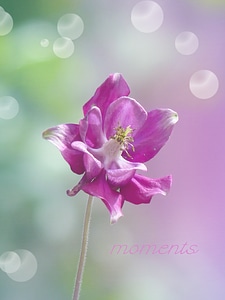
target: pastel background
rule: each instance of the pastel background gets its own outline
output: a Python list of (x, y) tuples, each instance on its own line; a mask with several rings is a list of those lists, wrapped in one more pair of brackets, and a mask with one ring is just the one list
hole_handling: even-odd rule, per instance
[[(60, 123), (78, 122), (82, 115), (82, 106), (111, 72), (121, 72), (131, 87), (131, 97), (136, 99), (148, 110), (160, 107), (168, 107), (178, 112), (179, 120), (168, 143), (147, 165), (149, 177), (160, 177), (173, 174), (173, 187), (167, 196), (155, 196), (150, 205), (135, 206), (126, 202), (123, 209), (124, 215), (113, 227), (109, 223), (109, 214), (100, 200), (95, 198), (93, 210), (87, 262), (85, 270), (81, 299), (104, 300), (128, 300), (132, 299), (177, 300), (196, 299), (200, 300), (223, 299), (225, 295), (225, 255), (224, 221), (225, 207), (224, 201), (225, 189), (225, 120), (224, 116), (225, 74), (225, 0), (155, 0), (161, 9), (151, 16), (155, 21), (146, 29), (141, 20), (146, 9), (139, 9), (139, 16), (135, 16), (148, 32), (142, 32), (131, 22), (131, 14), (138, 1), (87, 1), (51, 0), (29, 1), (2, 0), (0, 10), (0, 267), (4, 267), (4, 253), (21, 249), (27, 250), (35, 257), (31, 262), (30, 279), (19, 283), (20, 277), (11, 278), (0, 268), (0, 300), (61, 300), (71, 299), (73, 284), (79, 252), (83, 219), (87, 196), (82, 193), (72, 199), (67, 197), (65, 191), (78, 181), (79, 177), (72, 173), (56, 148), (41, 138), (42, 130)], [(193, 254), (109, 254), (114, 244), (142, 245), (146, 244), (169, 245), (197, 245), (198, 252)], [(64, 52), (65, 45), (54, 43), (61, 36), (56, 27), (59, 19), (67, 13), (80, 15), (82, 22), (78, 24), (78, 37), (69, 42), (69, 49)], [(212, 73), (202, 72), (193, 80), (193, 74), (201, 70), (206, 70)], [(180, 36), (185, 31), (193, 34)]]

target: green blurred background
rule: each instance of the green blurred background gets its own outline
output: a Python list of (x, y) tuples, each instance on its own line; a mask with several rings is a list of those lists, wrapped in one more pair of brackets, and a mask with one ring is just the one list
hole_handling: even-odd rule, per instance
[[(0, 118), (0, 254), (19, 249), (29, 250), (36, 258), (38, 267), (34, 277), (24, 282), (16, 282), (0, 269), (0, 300), (61, 300), (71, 299), (73, 284), (79, 252), (83, 219), (87, 196), (82, 193), (71, 199), (67, 197), (65, 191), (75, 185), (79, 177), (71, 172), (55, 147), (42, 139), (41, 134), (46, 128), (62, 123), (77, 123), (82, 116), (82, 106), (111, 72), (121, 72), (130, 85), (132, 97), (136, 99), (148, 110), (158, 107), (168, 107), (178, 111), (180, 119), (170, 141), (152, 162), (147, 163), (150, 177), (161, 177), (172, 173), (174, 180), (173, 187), (167, 198), (157, 195), (149, 206), (137, 206), (126, 204), (123, 209), (124, 217), (112, 227), (109, 223), (109, 214), (100, 200), (95, 199), (91, 227), (88, 256), (84, 277), (81, 299), (104, 300), (152, 299), (157, 300), (185, 300), (190, 298), (201, 300), (222, 299), (225, 294), (224, 281), (224, 200), (224, 158), (225, 142), (214, 135), (224, 136), (224, 57), (225, 1), (195, 0), (157, 1), (164, 11), (164, 22), (158, 31), (147, 34), (137, 31), (133, 26), (130, 19), (132, 8), (138, 1), (74, 1), (64, 0), (54, 1), (2, 0), (0, 6), (14, 18), (12, 31), (0, 37), (0, 97), (10, 96), (17, 100), (19, 110), (15, 117), (7, 119)], [(57, 21), (68, 12), (79, 15), (85, 24), (83, 34), (74, 41), (74, 53), (66, 58), (60, 58), (52, 51), (54, 42), (59, 36), (57, 29)], [(181, 245), (185, 243), (198, 245), (199, 253), (192, 255), (110, 255), (113, 244), (176, 244)], [(210, 69), (219, 77), (220, 89), (212, 99), (200, 100), (193, 96), (188, 87), (190, 75), (201, 69)], [(194, 32), (199, 38), (199, 50), (191, 56), (183, 56), (173, 47), (176, 35), (186, 30)], [(0, 31), (1, 27), (1, 15), (4, 11), (0, 9)]]

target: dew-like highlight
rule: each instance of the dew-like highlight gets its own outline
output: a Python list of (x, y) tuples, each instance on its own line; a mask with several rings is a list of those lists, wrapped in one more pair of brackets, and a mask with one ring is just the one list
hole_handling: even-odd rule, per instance
[(145, 33), (149, 33), (154, 32), (160, 28), (163, 22), (164, 16), (163, 10), (159, 4), (153, 1), (141, 1), (134, 6), (131, 13), (131, 21), (134, 27), (141, 32)]
[(43, 39), (40, 41), (40, 45), (45, 48), (49, 46), (49, 40), (47, 39)]
[(21, 260), (18, 254), (12, 251), (8, 251), (4, 253), (0, 256), (0, 267), (2, 270), (3, 271), (9, 274), (16, 272), (20, 267), (21, 265)]
[(71, 56), (74, 52), (74, 45), (71, 39), (63, 37), (56, 39), (53, 45), (53, 50), (56, 56), (60, 58), (67, 58)]
[(5, 120), (15, 118), (19, 111), (19, 105), (16, 99), (10, 96), (3, 96), (1, 97), (0, 98), (0, 118), (5, 119)]
[(74, 40), (78, 38), (82, 35), (84, 28), (84, 23), (82, 19), (79, 15), (70, 13), (64, 15), (58, 20), (57, 27), (58, 32), (61, 36), (62, 37), (66, 37), (72, 40)]
[(37, 271), (37, 261), (35, 257), (30, 251), (22, 249), (20, 249), (15, 251), (18, 255), (20, 257), (21, 263), (20, 267), (14, 272), (12, 273), (7, 273), (8, 276), (13, 280), (19, 282), (25, 282), (33, 278), (35, 275)]
[(208, 70), (201, 70), (196, 72), (191, 76), (189, 84), (189, 87), (193, 95), (201, 99), (208, 99), (212, 97), (217, 93), (219, 86), (219, 81), (217, 77), (212, 71)]
[(199, 41), (198, 38), (193, 32), (185, 31), (186, 32), (181, 32), (176, 38), (175, 43), (175, 47), (178, 52), (183, 55), (189, 55), (194, 54), (197, 50), (199, 45)]
[(4, 36), (10, 33), (13, 27), (13, 20), (12, 16), (1, 7), (0, 8), (0, 36)]

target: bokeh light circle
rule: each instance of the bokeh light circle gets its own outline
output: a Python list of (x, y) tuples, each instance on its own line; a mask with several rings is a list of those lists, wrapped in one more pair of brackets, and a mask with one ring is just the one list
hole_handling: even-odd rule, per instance
[(42, 39), (40, 43), (42, 47), (48, 47), (49, 45), (49, 40), (47, 39)]
[(10, 33), (13, 27), (13, 20), (10, 14), (4, 11), (4, 10), (1, 6), (0, 9), (0, 36), (2, 36), (6, 35)]
[(82, 34), (84, 29), (84, 23), (80, 16), (79, 15), (70, 13), (71, 14), (66, 14), (61, 17), (58, 21), (57, 26), (58, 33), (63, 37), (66, 37), (72, 40), (79, 38)]
[(141, 32), (148, 33), (149, 33), (153, 32), (159, 29), (163, 22), (164, 16), (163, 10), (159, 4), (153, 1), (141, 1), (134, 6), (131, 13), (131, 21), (134, 27)]
[(56, 56), (58, 56), (60, 58), (67, 58), (71, 56), (74, 52), (74, 45), (71, 39), (63, 37), (56, 39), (53, 45), (53, 50)]
[(1, 97), (0, 98), (0, 118), (5, 119), (11, 119), (15, 117), (18, 114), (19, 110), (19, 105), (16, 99), (10, 96), (3, 96)]
[(198, 38), (194, 33), (186, 31), (185, 32), (181, 32), (176, 38), (175, 43), (175, 47), (178, 52), (184, 55), (190, 55), (196, 52), (197, 48), (198, 50), (199, 42)]
[(15, 272), (20, 268), (21, 264), (21, 260), (18, 254), (12, 251), (8, 251), (4, 253), (0, 256), (0, 267), (2, 270), (3, 271), (10, 274)]
[(196, 72), (191, 76), (189, 84), (190, 89), (193, 95), (201, 99), (208, 99), (212, 97), (217, 93), (219, 86), (219, 81), (217, 77), (212, 71), (206, 70), (201, 70)]
[(19, 268), (16, 272), (12, 273), (7, 273), (8, 276), (13, 280), (19, 282), (24, 282), (29, 280), (33, 278), (35, 275), (37, 271), (37, 261), (35, 257), (30, 251), (22, 249), (18, 249), (20, 250), (16, 250), (16, 254), (17, 252), (19, 256), (21, 261), (21, 264)]

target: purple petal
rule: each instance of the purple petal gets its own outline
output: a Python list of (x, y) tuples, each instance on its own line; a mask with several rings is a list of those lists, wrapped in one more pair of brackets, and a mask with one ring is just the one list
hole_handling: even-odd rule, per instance
[(111, 216), (110, 220), (112, 224), (116, 222), (123, 215), (121, 210), (124, 202), (122, 196), (116, 191), (110, 188), (110, 187), (106, 180), (105, 176), (105, 172), (103, 172), (98, 176), (97, 176), (95, 180), (84, 185), (82, 189), (85, 192), (93, 196), (100, 198), (104, 203), (109, 211)]
[(69, 164), (72, 171), (77, 174), (82, 174), (85, 170), (85, 168), (83, 162), (83, 155), (84, 154), (79, 151), (74, 150), (71, 145), (73, 141), (80, 141), (81, 139), (79, 131), (79, 125), (75, 124), (63, 124), (47, 129), (43, 134), (43, 138), (47, 139), (48, 140), (52, 143), (60, 150), (62, 155), (67, 162)]
[(90, 180), (97, 176), (100, 172), (102, 168), (102, 166), (101, 162), (94, 157), (87, 149), (87, 145), (82, 142), (78, 141), (76, 141), (72, 143), (72, 148), (76, 150), (84, 153), (83, 158), (83, 162), (85, 170), (86, 175), (88, 180)]
[(150, 202), (153, 195), (158, 194), (166, 195), (166, 192), (170, 189), (172, 182), (172, 177), (170, 176), (165, 177), (158, 179), (151, 179), (141, 175), (137, 174), (134, 175), (134, 176), (128, 184), (122, 187), (121, 187), (120, 191), (125, 200), (130, 202), (134, 204), (148, 203)]
[(122, 157), (121, 157), (115, 162), (114, 162), (110, 169), (107, 170), (107, 178), (110, 184), (117, 188), (123, 186), (129, 182), (134, 175), (137, 169), (138, 170), (147, 171), (147, 169), (145, 165), (141, 163), (136, 163), (130, 162), (126, 160)]
[(141, 162), (145, 162), (149, 160), (155, 156), (168, 140), (172, 132), (174, 125), (178, 120), (178, 116), (177, 113), (170, 109), (156, 109), (148, 113), (148, 116), (146, 121), (140, 130), (134, 133), (134, 141), (133, 145), (135, 150), (134, 152), (129, 148), (128, 152), (132, 158), (132, 160), (125, 152), (122, 156), (129, 160)]
[(110, 169), (112, 170), (107, 170), (107, 179), (111, 185), (115, 187), (116, 188), (120, 187), (128, 183), (130, 180), (134, 175), (135, 174), (135, 170), (119, 169)]
[(83, 176), (76, 186), (75, 185), (72, 189), (68, 190), (67, 191), (67, 195), (70, 196), (75, 196), (82, 188), (88, 181), (87, 174), (84, 174)]
[(90, 109), (85, 117), (81, 120), (79, 124), (80, 134), (83, 141), (89, 146), (93, 148), (97, 148), (101, 147), (105, 140), (102, 129), (102, 118), (100, 109), (98, 107), (94, 106), (94, 107)]
[(127, 97), (121, 97), (112, 103), (107, 110), (104, 125), (105, 131), (107, 138), (111, 137), (115, 134), (115, 130), (118, 126), (122, 126), (122, 128), (126, 129), (129, 125), (133, 131), (134, 129), (134, 133), (142, 127), (147, 118), (147, 113), (143, 107), (135, 100), (131, 98)]
[(142, 163), (135, 162), (131, 162), (124, 159), (123, 157), (118, 157), (120, 158), (116, 161), (117, 169), (118, 167), (122, 169), (133, 170), (138, 170), (147, 171), (147, 167)]
[(99, 86), (94, 95), (83, 107), (83, 111), (85, 116), (89, 110), (90, 110), (92, 106), (96, 106), (100, 108), (102, 115), (104, 121), (104, 119), (106, 110), (111, 103), (120, 97), (129, 95), (130, 91), (129, 87), (124, 79), (121, 74), (118, 73), (112, 74)]

